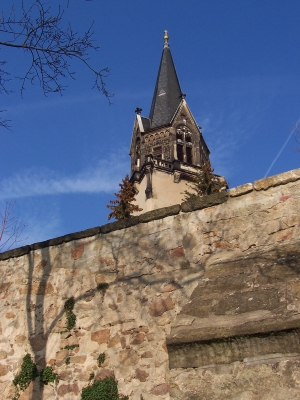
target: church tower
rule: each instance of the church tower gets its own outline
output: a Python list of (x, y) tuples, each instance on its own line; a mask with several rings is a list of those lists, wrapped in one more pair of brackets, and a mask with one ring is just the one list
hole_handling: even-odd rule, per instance
[(159, 208), (181, 203), (184, 197), (183, 192), (188, 188), (186, 183), (193, 180), (195, 175), (209, 158), (209, 150), (201, 133), (201, 129), (197, 124), (185, 100), (185, 95), (182, 93), (170, 50), (168, 32), (164, 33), (164, 45), (153, 97), (149, 118), (143, 117), (141, 113), (142, 109), (137, 107), (130, 149), (131, 163), (131, 181), (135, 186), (137, 203), (145, 212)]

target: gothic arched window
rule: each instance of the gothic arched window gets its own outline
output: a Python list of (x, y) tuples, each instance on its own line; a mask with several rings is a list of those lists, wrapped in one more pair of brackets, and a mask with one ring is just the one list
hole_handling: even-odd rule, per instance
[(185, 125), (181, 125), (177, 127), (176, 132), (176, 141), (177, 159), (181, 162), (185, 162), (191, 164), (193, 163), (193, 153), (192, 134), (188, 127)]

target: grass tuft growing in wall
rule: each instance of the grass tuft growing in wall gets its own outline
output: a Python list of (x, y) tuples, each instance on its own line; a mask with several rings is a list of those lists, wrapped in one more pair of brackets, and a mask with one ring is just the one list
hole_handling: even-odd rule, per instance
[(119, 397), (118, 393), (117, 382), (112, 378), (108, 378), (96, 381), (91, 385), (83, 389), (82, 392), (81, 399), (84, 400), (129, 400), (129, 396), (123, 397)]
[(13, 379), (13, 384), (21, 390), (25, 390), (33, 380), (34, 380), (39, 376), (36, 364), (32, 361), (30, 354), (26, 354), (22, 361), (20, 373)]
[(67, 300), (66, 301), (64, 305), (64, 308), (66, 312), (66, 316), (67, 322), (66, 327), (68, 331), (72, 330), (75, 327), (76, 323), (76, 316), (73, 312), (75, 301), (74, 297), (73, 296)]
[(55, 382), (57, 378), (57, 374), (53, 371), (52, 367), (48, 366), (44, 368), (43, 368), (40, 373), (40, 380), (42, 384), (47, 385), (47, 384)]

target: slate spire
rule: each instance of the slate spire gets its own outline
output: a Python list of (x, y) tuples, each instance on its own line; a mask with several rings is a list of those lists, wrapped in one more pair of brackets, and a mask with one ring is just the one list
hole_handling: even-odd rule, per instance
[(160, 64), (153, 97), (149, 118), (151, 122), (151, 128), (167, 125), (170, 123), (181, 101), (182, 93), (170, 50), (168, 39), (168, 32), (164, 30), (164, 46)]

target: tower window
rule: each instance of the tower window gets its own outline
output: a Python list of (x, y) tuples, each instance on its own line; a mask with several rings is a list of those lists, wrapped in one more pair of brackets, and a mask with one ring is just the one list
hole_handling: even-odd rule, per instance
[(183, 132), (179, 129), (178, 128), (176, 136), (177, 140), (179, 139), (179, 140), (183, 141)]
[(177, 157), (180, 162), (184, 162), (184, 149), (183, 145), (177, 144)]
[(158, 147), (154, 147), (153, 150), (153, 157), (160, 158), (162, 158), (162, 146), (156, 146)]
[(181, 162), (187, 162), (188, 164), (192, 164), (193, 162), (193, 156), (192, 158), (193, 150), (192, 133), (186, 125), (181, 125), (179, 126), (178, 126), (176, 131), (177, 151), (177, 159)]
[(138, 167), (140, 167), (140, 144), (141, 146), (140, 142), (140, 138), (137, 138), (136, 143), (136, 150), (135, 161), (135, 165)]
[(190, 133), (187, 133), (185, 137), (185, 141), (189, 143), (193, 142), (192, 141), (192, 137)]
[(187, 163), (192, 164), (192, 148), (190, 147), (186, 147), (186, 161)]

